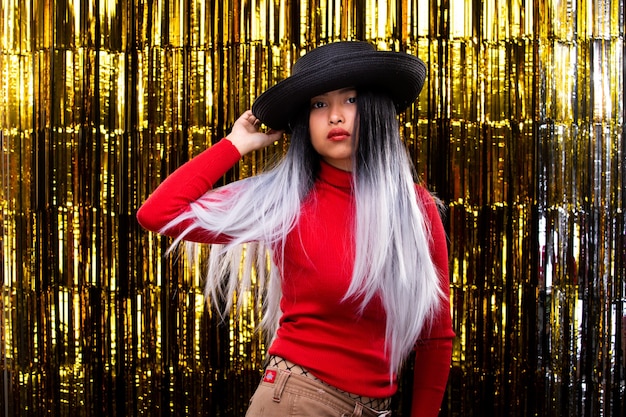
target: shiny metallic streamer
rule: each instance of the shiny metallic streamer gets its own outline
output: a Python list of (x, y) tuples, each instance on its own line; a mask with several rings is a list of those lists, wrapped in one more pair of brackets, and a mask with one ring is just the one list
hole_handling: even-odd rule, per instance
[[(201, 266), (164, 256), (170, 241), (140, 229), (133, 216), (138, 206), (169, 172), (222, 137), (236, 118), (264, 89), (286, 76), (296, 57), (317, 45), (341, 39), (366, 39), (382, 49), (403, 50), (420, 56), (429, 66), (429, 81), (415, 106), (400, 116), (404, 138), (422, 179), (449, 205), (445, 223), (449, 234), (453, 321), (456, 334), (450, 379), (441, 414), (452, 416), (618, 416), (625, 411), (626, 293), (624, 87), (624, 4), (616, 1), (391, 1), (302, 1), (274, 0), (89, 2), (66, 0), (4, 0), (0, 5), (0, 184), (2, 279), (0, 298), (0, 414), (7, 416), (176, 415), (241, 416), (260, 376), (264, 345), (254, 330), (261, 318), (253, 308), (221, 325), (202, 297)], [(223, 181), (254, 175), (269, 160), (285, 152), (284, 142), (245, 158)], [(394, 405), (397, 416), (408, 415), (410, 383), (407, 371)]]

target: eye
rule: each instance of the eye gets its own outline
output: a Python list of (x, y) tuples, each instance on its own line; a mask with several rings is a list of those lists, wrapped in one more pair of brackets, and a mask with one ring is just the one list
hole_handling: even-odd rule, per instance
[(347, 100), (346, 100), (348, 103), (353, 104), (357, 102), (357, 97), (355, 96), (351, 96), (350, 98), (349, 96)]
[(317, 101), (312, 101), (311, 105), (311, 109), (317, 109), (325, 107), (326, 105), (323, 101), (319, 101), (319, 100)]

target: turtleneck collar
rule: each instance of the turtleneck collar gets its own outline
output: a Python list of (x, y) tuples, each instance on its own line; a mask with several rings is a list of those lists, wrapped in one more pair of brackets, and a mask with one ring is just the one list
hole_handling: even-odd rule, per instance
[(352, 172), (345, 171), (335, 167), (322, 160), (320, 163), (319, 179), (323, 182), (327, 183), (337, 188), (343, 189), (347, 191), (352, 191), (353, 187), (353, 177)]

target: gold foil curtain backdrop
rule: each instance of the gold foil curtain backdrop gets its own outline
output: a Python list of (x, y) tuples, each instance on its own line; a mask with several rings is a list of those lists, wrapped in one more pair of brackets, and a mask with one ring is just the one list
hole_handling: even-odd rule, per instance
[[(141, 230), (134, 220), (135, 209), (169, 172), (219, 139), (262, 90), (288, 75), (291, 63), (304, 51), (337, 39), (365, 39), (384, 49), (406, 50), (421, 57), (429, 67), (428, 83), (415, 106), (401, 116), (405, 138), (420, 174), (449, 206), (445, 224), (449, 233), (453, 313), (457, 333), (450, 381), (442, 415), (620, 415), (624, 400), (624, 343), (619, 334), (624, 322), (624, 180), (623, 97), (624, 5), (615, 1), (266, 1), (29, 2), (8, 0), (0, 4), (0, 131), (2, 155), (2, 407), (5, 415), (133, 414), (241, 415), (258, 380), (263, 354), (263, 343), (252, 332), (259, 319), (255, 311), (222, 327), (204, 304), (200, 264), (192, 271), (183, 260), (163, 256), (170, 242)], [(267, 157), (284, 152), (285, 142), (264, 153), (246, 158), (224, 181), (257, 173)], [(400, 394), (395, 403), (396, 415), (405, 415), (410, 399)]]
[[(587, 413), (611, 414), (611, 409), (599, 404), (622, 404), (622, 408), (612, 409), (614, 414), (623, 409), (623, 394), (613, 385), (624, 379), (623, 361), (624, 341), (620, 336), (624, 323), (624, 259), (623, 174), (618, 166), (623, 166), (623, 93), (624, 89), (623, 64), (624, 6), (611, 2), (565, 4), (557, 10), (554, 34), (546, 34), (539, 49), (540, 77), (540, 122), (537, 127), (540, 143), (537, 157), (539, 164), (537, 199), (538, 206), (539, 286), (546, 290), (540, 294), (538, 319), (545, 327), (548, 335), (544, 341), (547, 353), (543, 366), (550, 395), (569, 409), (583, 410)], [(572, 392), (559, 391), (556, 382), (576, 387), (577, 380), (582, 384)], [(584, 396), (590, 401), (580, 403)]]

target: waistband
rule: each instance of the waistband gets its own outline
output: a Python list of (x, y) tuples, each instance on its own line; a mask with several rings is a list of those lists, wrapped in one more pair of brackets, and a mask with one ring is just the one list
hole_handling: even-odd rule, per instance
[(323, 381), (316, 377), (307, 370), (299, 365), (278, 356), (273, 355), (268, 358), (267, 366), (289, 371), (294, 375), (304, 376), (324, 385), (325, 386), (334, 390), (353, 401), (357, 402), (377, 413), (387, 411), (390, 409), (391, 403), (391, 397), (383, 398), (375, 398), (357, 395), (337, 388)]

